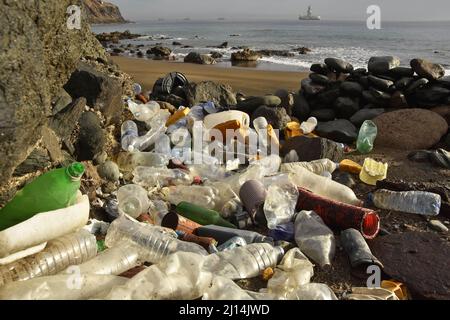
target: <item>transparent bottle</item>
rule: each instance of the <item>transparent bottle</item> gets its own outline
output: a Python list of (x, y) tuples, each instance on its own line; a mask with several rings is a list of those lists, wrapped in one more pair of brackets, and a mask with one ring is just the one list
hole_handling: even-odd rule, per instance
[(171, 154), (172, 149), (171, 148), (171, 142), (169, 136), (165, 135), (167, 134), (163, 134), (161, 135), (160, 135), (156, 142), (155, 147), (155, 151), (156, 153), (165, 155), (170, 156)]
[(436, 216), (439, 214), (441, 205), (441, 196), (435, 193), (420, 191), (416, 191), (396, 192), (383, 189), (375, 191), (372, 197), (372, 201), (377, 208), (391, 210), (428, 216)]
[(135, 141), (134, 145), (131, 146), (134, 148), (129, 148), (129, 152), (136, 151), (144, 151), (148, 149), (155, 144), (159, 137), (166, 131), (166, 127), (162, 125), (160, 126), (154, 126), (143, 136), (138, 137)]
[(338, 168), (338, 164), (334, 162), (329, 159), (319, 159), (321, 160), (316, 160), (309, 162), (301, 162), (283, 163), (281, 166), (283, 172), (295, 172), (298, 167), (304, 168), (316, 174), (321, 175), (326, 172), (332, 173)]
[(49, 242), (44, 250), (40, 252), (7, 265), (0, 267), (0, 286), (15, 281), (23, 281), (38, 277), (52, 275), (56, 274), (70, 266), (80, 264), (96, 256), (97, 252), (97, 246), (96, 237), (85, 230), (58, 238)]
[(133, 114), (136, 120), (144, 122), (148, 121), (155, 116), (160, 109), (160, 107), (158, 103), (154, 101), (151, 101), (145, 104), (138, 104), (132, 101), (133, 100), (128, 100), (128, 106), (130, 110)]
[(157, 263), (163, 258), (178, 251), (191, 252), (203, 255), (208, 255), (207, 251), (197, 244), (188, 242), (181, 241), (163, 232), (161, 228), (149, 225), (144, 225), (128, 220), (124, 217), (120, 217), (113, 222), (108, 230), (105, 242), (108, 247), (112, 248), (126, 243), (135, 246), (138, 251), (141, 260), (151, 263)]
[(374, 142), (377, 136), (378, 132), (377, 126), (374, 122), (370, 120), (366, 120), (361, 127), (359, 133), (357, 140), (357, 149), (360, 153), (365, 154), (369, 153), (373, 150), (374, 144)]
[(242, 247), (247, 245), (247, 242), (241, 237), (240, 237), (237, 236), (230, 239), (221, 245), (220, 244), (217, 248), (218, 251), (226, 251), (231, 250), (238, 247)]
[(217, 276), (222, 276), (233, 280), (242, 279), (248, 279), (258, 276), (261, 272), (269, 267), (275, 267), (284, 255), (284, 250), (280, 247), (275, 247), (266, 243), (259, 243), (257, 244), (252, 244), (242, 247), (238, 247), (232, 250), (219, 252), (206, 257), (203, 270), (211, 272)]
[(240, 237), (244, 239), (248, 244), (253, 243), (266, 243), (273, 244), (273, 239), (269, 237), (264, 236), (256, 232), (248, 230), (236, 229), (229, 228), (215, 225), (207, 225), (198, 228), (195, 232), (198, 236), (211, 237), (217, 240), (219, 244), (222, 244), (234, 237)]
[(133, 151), (136, 143), (139, 136), (138, 133), (138, 129), (136, 123), (130, 120), (128, 120), (123, 123), (121, 127), (121, 145), (123, 150), (128, 151)]
[(118, 156), (117, 163), (121, 171), (132, 172), (137, 166), (152, 167), (166, 167), (169, 163), (170, 159), (170, 155), (163, 154), (151, 152), (121, 152)]
[(193, 178), (190, 173), (179, 169), (155, 168), (151, 167), (138, 167), (133, 171), (134, 177), (133, 182), (136, 184), (147, 187), (153, 187), (158, 186), (163, 187), (173, 185), (191, 185), (193, 182)]
[(186, 186), (180, 185), (178, 186), (174, 186), (163, 189), (163, 193), (167, 201), (174, 205), (177, 205), (182, 202), (187, 202), (203, 207), (207, 209), (214, 209), (216, 206), (216, 202), (219, 198), (219, 195), (217, 189), (207, 186)]
[(117, 194), (118, 206), (119, 212), (123, 214), (127, 214), (134, 218), (138, 218), (141, 214), (146, 213), (149, 208), (150, 204), (147, 191), (139, 185), (130, 184), (130, 185), (123, 186), (118, 190)]

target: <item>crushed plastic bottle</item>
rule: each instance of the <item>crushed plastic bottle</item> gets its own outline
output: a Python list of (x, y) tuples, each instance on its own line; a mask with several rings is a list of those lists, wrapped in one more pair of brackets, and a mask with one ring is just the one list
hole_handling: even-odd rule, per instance
[(118, 205), (119, 213), (127, 214), (134, 218), (138, 218), (141, 214), (146, 213), (149, 208), (150, 204), (146, 190), (140, 186), (131, 184), (131, 185), (122, 186), (118, 191), (117, 194)]
[(133, 172), (134, 176), (133, 183), (149, 188), (156, 187), (156, 186), (163, 187), (173, 185), (177, 186), (180, 185), (191, 185), (193, 182), (193, 178), (188, 172), (178, 169), (157, 168), (151, 167), (142, 167), (138, 166)]
[(321, 175), (326, 172), (333, 173), (337, 169), (338, 165), (334, 162), (328, 159), (322, 159), (309, 162), (301, 162), (283, 163), (281, 166), (281, 172), (296, 172), (297, 168), (300, 167), (309, 170), (309, 171), (318, 175)]
[(287, 300), (309, 300), (307, 301), (316, 300), (338, 300), (336, 296), (332, 290), (326, 284), (318, 283), (310, 283), (299, 287), (299, 288), (291, 293), (287, 296)]
[(165, 154), (150, 152), (123, 152), (118, 155), (117, 163), (121, 171), (129, 172), (133, 171), (136, 167), (140, 166), (149, 167), (165, 167), (169, 164), (170, 158), (170, 154)]
[(134, 150), (134, 147), (139, 137), (138, 130), (136, 123), (134, 121), (128, 120), (123, 123), (121, 127), (121, 145), (123, 150), (128, 151), (130, 152)]
[(130, 110), (133, 114), (136, 120), (143, 122), (146, 122), (153, 118), (158, 112), (160, 109), (160, 107), (158, 103), (154, 101), (151, 101), (145, 104), (138, 104), (132, 101), (133, 100), (128, 100), (127, 103)]
[(439, 215), (441, 204), (441, 196), (435, 193), (420, 191), (416, 191), (396, 192), (383, 189), (376, 191), (371, 198), (374, 204), (377, 208), (391, 210), (428, 216), (435, 216)]
[(217, 189), (209, 186), (185, 186), (181, 185), (179, 186), (174, 186), (162, 189), (165, 199), (175, 206), (182, 202), (188, 202), (202, 207), (208, 209), (216, 209), (216, 202), (219, 196)]
[(369, 153), (373, 150), (374, 144), (374, 142), (376, 138), (378, 133), (378, 129), (376, 125), (373, 121), (369, 120), (366, 120), (361, 126), (357, 140), (357, 149), (360, 153), (365, 154)]
[(226, 251), (231, 250), (238, 247), (243, 247), (247, 245), (247, 242), (241, 237), (239, 237), (237, 236), (230, 239), (216, 248), (219, 251)]
[(277, 225), (284, 224), (290, 222), (295, 213), (299, 193), (296, 186), (290, 183), (277, 185), (279, 184), (272, 185), (268, 188), (267, 195), (264, 205), (264, 211), (267, 221), (267, 227), (270, 229), (275, 229)]
[(211, 237), (217, 240), (220, 245), (235, 237), (240, 237), (244, 239), (248, 244), (253, 243), (266, 243), (273, 244), (273, 239), (269, 237), (264, 236), (254, 231), (229, 228), (215, 225), (205, 225), (207, 226), (202, 226), (196, 229), (195, 233), (200, 236)]

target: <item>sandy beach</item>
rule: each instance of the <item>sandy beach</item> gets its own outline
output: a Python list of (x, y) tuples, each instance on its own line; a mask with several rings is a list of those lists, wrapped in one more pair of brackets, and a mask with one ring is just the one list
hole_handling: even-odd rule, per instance
[(236, 67), (228, 68), (212, 65), (199, 65), (179, 62), (157, 61), (115, 56), (111, 58), (119, 65), (121, 70), (133, 76), (134, 80), (142, 85), (145, 90), (151, 90), (156, 80), (170, 72), (177, 71), (186, 75), (189, 80), (194, 82), (207, 81), (212, 81), (231, 85), (236, 92), (241, 92), (247, 95), (261, 95), (273, 93), (278, 89), (285, 89), (294, 92), (298, 91), (300, 87), (300, 81), (308, 75), (304, 72), (270, 71), (260, 70), (249, 68), (238, 68)]

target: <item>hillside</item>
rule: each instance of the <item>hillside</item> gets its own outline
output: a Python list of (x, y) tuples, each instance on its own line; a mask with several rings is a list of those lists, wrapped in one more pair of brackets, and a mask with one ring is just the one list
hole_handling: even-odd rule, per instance
[(117, 23), (121, 23), (126, 22), (122, 15), (118, 6), (108, 2), (100, 0), (83, 0), (89, 21), (89, 23), (96, 24)]

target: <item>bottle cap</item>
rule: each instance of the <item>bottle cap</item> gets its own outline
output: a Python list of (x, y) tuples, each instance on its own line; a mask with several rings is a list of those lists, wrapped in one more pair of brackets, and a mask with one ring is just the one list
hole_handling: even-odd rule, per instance
[(73, 181), (79, 181), (83, 175), (85, 171), (85, 169), (84, 165), (78, 162), (74, 162), (76, 163), (72, 163), (66, 170), (67, 174), (71, 177)]

